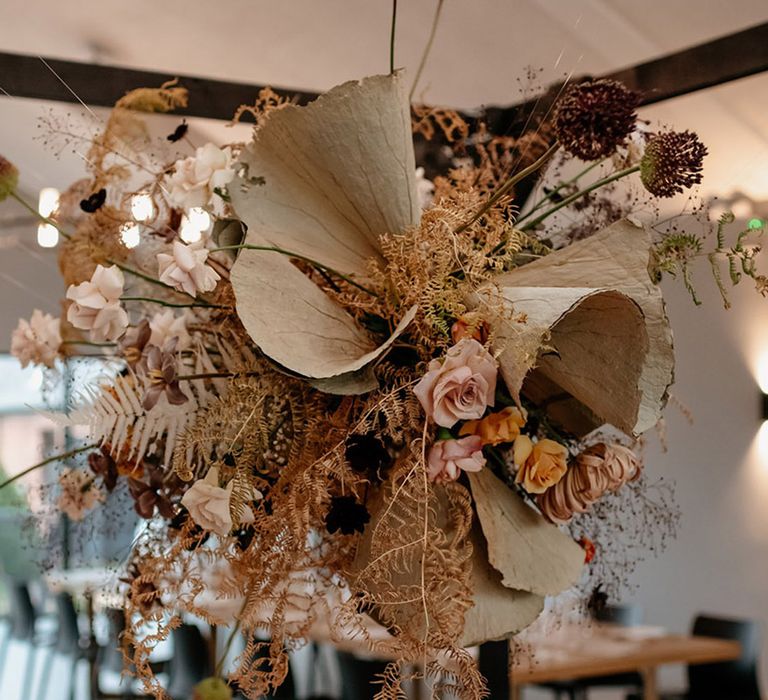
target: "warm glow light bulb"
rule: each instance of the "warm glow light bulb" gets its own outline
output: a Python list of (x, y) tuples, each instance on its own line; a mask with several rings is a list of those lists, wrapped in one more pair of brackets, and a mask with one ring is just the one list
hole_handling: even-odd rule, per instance
[(121, 241), (126, 248), (132, 249), (139, 245), (141, 239), (140, 232), (140, 228), (138, 224), (124, 224), (120, 230)]
[(38, 204), (38, 213), (45, 218), (51, 217), (57, 210), (59, 206), (60, 194), (56, 188), (48, 187), (40, 190)]
[(756, 379), (761, 390), (764, 394), (768, 394), (768, 351), (762, 353), (758, 358), (756, 366)]
[(749, 218), (752, 214), (753, 210), (753, 205), (751, 201), (745, 197), (732, 202), (730, 209), (736, 219), (741, 220)]
[(59, 238), (59, 233), (55, 226), (48, 224), (39, 224), (37, 232), (37, 241), (40, 246), (44, 248), (52, 248), (57, 245)]
[(199, 207), (195, 207), (188, 210), (187, 217), (191, 224), (195, 226), (199, 231), (204, 232), (208, 230), (211, 224), (211, 218), (207, 211)]
[(131, 213), (134, 219), (139, 222), (147, 221), (153, 218), (154, 214), (154, 205), (151, 195), (144, 193), (134, 195), (131, 199)]

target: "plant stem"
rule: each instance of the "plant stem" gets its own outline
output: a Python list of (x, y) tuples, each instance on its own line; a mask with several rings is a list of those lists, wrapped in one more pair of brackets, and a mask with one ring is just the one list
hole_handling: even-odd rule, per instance
[[(180, 375), (175, 378), (179, 381), (188, 381), (205, 379), (226, 378), (230, 378), (235, 376), (235, 373), (231, 372), (210, 372), (208, 373), (203, 373), (184, 375)], [(255, 376), (256, 372), (248, 372), (243, 374), (246, 376)]]
[(436, 9), (429, 37), (419, 63), (409, 95), (409, 101), (412, 99), (426, 63), (432, 47), (439, 21), (440, 16), (444, 2), (444, 0), (438, 0)]
[(239, 614), (234, 626), (229, 635), (226, 642), (220, 658), (215, 667), (214, 676), (220, 679), (223, 668), (223, 665), (230, 651), (236, 635), (240, 629), (241, 623), (241, 619), (247, 605), (247, 597), (242, 606)]
[(0, 490), (1, 490), (28, 474), (53, 462), (70, 458), (78, 454), (98, 447), (98, 444), (91, 444), (86, 446), (74, 449), (67, 452), (50, 457), (24, 470), (0, 483)]
[(210, 249), (210, 252), (215, 252), (227, 250), (236, 250), (241, 249), (256, 250), (281, 253), (286, 256), (302, 260), (332, 275), (339, 277), (351, 285), (372, 296), (379, 297), (377, 293), (363, 286), (350, 277), (328, 266), (318, 262), (308, 257), (279, 247), (271, 246), (263, 246), (248, 244), (237, 244), (239, 245), (226, 246)]
[(568, 180), (561, 182), (558, 186), (548, 193), (540, 200), (525, 214), (516, 220), (517, 225), (532, 215), (565, 188), (577, 182), (583, 177), (597, 167), (603, 164), (606, 159), (602, 159), (593, 163), (573, 177)]
[(84, 345), (96, 347), (115, 347), (117, 343), (111, 343), (107, 342), (103, 343), (99, 343), (90, 341), (78, 340), (63, 340), (61, 344), (72, 345)]
[(43, 223), (53, 226), (64, 238), (69, 239), (71, 238), (70, 234), (65, 231), (54, 221), (47, 217), (42, 216), (34, 207), (29, 204), (14, 190), (10, 192), (10, 196), (14, 198), (18, 202), (34, 216)]
[(470, 219), (455, 229), (453, 233), (461, 233), (474, 223), (494, 205), (498, 201), (510, 191), (519, 182), (541, 168), (556, 151), (559, 146), (556, 142), (536, 161), (515, 175), (509, 178), (506, 182), (501, 185), (490, 199), (476, 211)]
[(640, 170), (640, 166), (636, 165), (617, 172), (596, 181), (586, 188), (566, 198), (559, 203), (531, 221), (521, 228), (524, 231), (533, 229), (551, 215), (574, 202), (593, 191)]
[(119, 299), (122, 301), (132, 301), (154, 303), (169, 307), (180, 308), (190, 308), (194, 307), (209, 308), (231, 309), (232, 307), (225, 305), (212, 304), (205, 302), (181, 303), (175, 303), (149, 297), (131, 296), (124, 296)]
[(396, 25), (397, 7), (397, 0), (393, 0), (391, 27), (390, 38), (390, 75), (394, 73), (395, 69), (394, 66)]

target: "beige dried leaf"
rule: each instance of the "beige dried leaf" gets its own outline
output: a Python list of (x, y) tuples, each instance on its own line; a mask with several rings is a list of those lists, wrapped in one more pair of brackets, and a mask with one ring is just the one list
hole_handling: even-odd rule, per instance
[(544, 597), (524, 591), (507, 588), (502, 583), (502, 575), (488, 563), (487, 545), (477, 524), (472, 528), (471, 539), (473, 547), (472, 570), (473, 607), (466, 612), (464, 631), (460, 642), (462, 646), (473, 646), (480, 643), (512, 636), (526, 628), (538, 617), (544, 606)]
[(469, 473), (471, 489), (482, 531), (488, 546), (488, 558), (492, 566), (502, 574), (502, 584), (506, 587), (529, 592), (541, 596), (558, 594), (576, 584), (580, 577), (584, 561), (584, 552), (580, 546), (554, 525), (548, 522), (536, 511), (527, 505), (519, 495), (510, 489), (487, 468), (475, 473)]
[[(580, 366), (569, 366), (553, 357), (541, 359), (538, 371), (571, 393), (600, 418), (636, 436), (656, 424), (666, 401), (667, 390), (673, 379), (674, 359), (671, 333), (661, 293), (648, 274), (650, 239), (647, 231), (626, 220), (621, 220), (592, 236), (495, 279), (494, 283), (512, 303), (521, 292), (509, 291), (515, 288), (537, 288), (541, 301), (528, 319), (532, 327), (542, 327), (555, 320), (551, 344), (561, 355), (566, 348), (573, 359), (581, 348)], [(643, 332), (633, 328), (632, 311), (615, 295), (616, 312), (610, 311), (611, 297), (595, 298), (572, 319), (556, 314), (558, 309), (546, 310), (544, 300), (586, 297), (597, 292), (619, 293), (632, 300), (641, 312)], [(501, 363), (511, 391), (518, 392), (522, 378), (537, 360), (528, 353)], [(572, 382), (583, 371), (591, 374), (590, 382), (598, 381), (591, 390), (588, 386), (565, 386), (562, 382), (564, 373), (570, 373)], [(573, 334), (585, 330), (581, 324), (585, 313), (599, 324), (587, 335)], [(600, 348), (613, 336), (616, 354), (611, 356)], [(499, 336), (514, 334), (508, 324), (502, 324)], [(604, 389), (608, 385), (618, 389), (623, 382), (626, 388), (618, 393)], [(601, 313), (605, 320), (597, 321)]]
[[(375, 76), (340, 85), (306, 106), (289, 105), (271, 113), (240, 159), (248, 167), (242, 177), (229, 187), (233, 208), (249, 228), (249, 238), (254, 234), (269, 244), (300, 254), (343, 273), (366, 277), (370, 259), (380, 258), (379, 237), (385, 233), (400, 233), (419, 223), (420, 209), (415, 187), (415, 165), (408, 100), (402, 73), (385, 76)], [(247, 259), (252, 251), (243, 251), (241, 258)], [(263, 184), (255, 184), (252, 178), (259, 178)]]

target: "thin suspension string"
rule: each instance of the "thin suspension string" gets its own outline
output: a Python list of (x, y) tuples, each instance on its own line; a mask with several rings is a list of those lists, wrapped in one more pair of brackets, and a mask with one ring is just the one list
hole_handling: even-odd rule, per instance
[(396, 29), (397, 7), (397, 0), (393, 0), (391, 25), (390, 40), (390, 75), (394, 73), (395, 69), (394, 67), (395, 61), (395, 43)]
[(414, 94), (420, 79), (430, 53), (436, 33), (439, 22), (444, 0), (438, 0), (429, 36), (420, 60), (409, 95), (409, 101), (412, 100)]

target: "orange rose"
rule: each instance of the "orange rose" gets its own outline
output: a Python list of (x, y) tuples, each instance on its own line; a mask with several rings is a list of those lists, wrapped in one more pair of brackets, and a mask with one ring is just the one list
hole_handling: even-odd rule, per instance
[(467, 421), (460, 429), (460, 435), (478, 435), (482, 440), (483, 445), (495, 445), (512, 442), (520, 435), (520, 431), (526, 421), (526, 415), (516, 407), (508, 407), (499, 412), (493, 413), (480, 420)]
[(487, 342), (489, 335), (489, 324), (476, 313), (470, 312), (459, 317), (452, 326), (451, 330), (451, 334), (454, 344), (465, 338), (471, 338), (483, 344)]
[(566, 472), (568, 452), (564, 446), (550, 439), (543, 439), (534, 444), (529, 437), (522, 435), (515, 440), (514, 449), (514, 462), (518, 469), (516, 483), (521, 484), (528, 493), (535, 494), (543, 493), (549, 488), (559, 482)]

